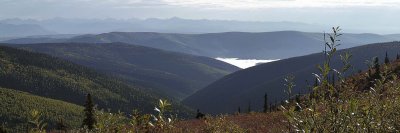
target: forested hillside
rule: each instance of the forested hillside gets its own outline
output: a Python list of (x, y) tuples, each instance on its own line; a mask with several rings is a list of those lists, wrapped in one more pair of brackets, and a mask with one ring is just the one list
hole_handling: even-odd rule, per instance
[[(1, 46), (0, 49), (0, 87), (12, 89), (31, 93), (31, 94), (64, 101), (80, 105), (84, 103), (86, 94), (90, 93), (92, 96), (99, 109), (111, 109), (111, 111), (116, 111), (120, 110), (126, 112), (130, 112), (135, 109), (146, 112), (152, 112), (155, 104), (160, 97), (155, 93), (148, 93), (145, 89), (129, 85), (127, 85), (115, 78), (110, 78), (93, 70), (83, 66), (77, 65), (68, 61), (38, 53), (29, 52), (13, 48)], [(177, 107), (176, 110), (182, 113), (186, 111), (183, 107)]]
[(75, 63), (86, 66), (107, 74), (115, 76), (131, 84), (144, 88), (149, 89), (160, 94), (166, 94), (168, 97), (180, 100), (192, 94), (196, 91), (224, 76), (240, 69), (239, 68), (223, 62), (210, 58), (160, 50), (141, 46), (119, 43), (98, 44), (78, 43), (50, 43), (46, 44), (37, 44), (15, 45), (9, 45), (15, 47), (43, 53), (66, 59)]

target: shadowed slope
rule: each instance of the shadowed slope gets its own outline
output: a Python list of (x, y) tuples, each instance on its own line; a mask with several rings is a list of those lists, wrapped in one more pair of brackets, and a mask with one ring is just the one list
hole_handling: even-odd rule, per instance
[[(282, 100), (286, 96), (284, 93), (284, 75), (292, 74), (296, 77), (295, 82), (297, 85), (293, 93), (305, 93), (309, 90), (301, 90), (298, 88), (305, 88), (308, 80), (309, 85), (313, 85), (315, 79), (313, 78), (312, 73), (317, 73), (317, 65), (322, 63), (323, 59), (323, 55), (319, 53), (304, 56), (286, 59), (260, 65), (239, 71), (229, 75), (211, 84), (205, 88), (197, 92), (183, 101), (185, 104), (194, 108), (198, 108), (208, 113), (232, 113), (240, 106), (246, 108), (250, 102), (252, 107), (259, 110), (262, 108), (263, 100), (263, 94), (267, 92), (271, 103)], [(400, 50), (399, 42), (391, 42), (389, 43), (382, 43), (366, 45), (338, 51), (338, 54), (348, 51), (353, 55), (351, 63), (354, 67), (351, 73), (355, 73), (359, 70), (367, 69), (366, 60), (371, 60), (372, 57), (377, 56), (383, 61), (386, 52), (388, 52), (389, 56), (393, 59)], [(341, 65), (341, 61), (337, 55), (333, 60), (333, 64), (334, 68), (339, 68)]]

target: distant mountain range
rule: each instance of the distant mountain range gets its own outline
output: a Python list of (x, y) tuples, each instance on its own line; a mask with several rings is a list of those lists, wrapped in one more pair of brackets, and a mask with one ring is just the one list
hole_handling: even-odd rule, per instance
[(206, 57), (197, 56), (167, 51), (135, 45), (119, 43), (99, 44), (77, 43), (48, 43), (45, 44), (8, 45), (28, 50), (47, 54), (69, 60), (75, 63), (89, 67), (106, 74), (114, 76), (125, 81), (130, 84), (146, 88), (170, 98), (180, 100), (192, 94), (196, 91), (224, 76), (241, 69), (218, 60)]
[[(310, 54), (313, 53), (320, 52), (323, 47), (323, 33), (315, 33), (292, 31), (280, 31), (278, 32), (265, 32), (257, 33), (235, 32), (218, 33), (198, 34), (183, 34), (163, 33), (141, 32), (115, 32), (91, 35), (83, 35), (70, 38), (57, 39), (51, 38), (23, 38), (4, 41), (6, 43), (14, 43), (18, 44), (31, 43), (56, 43), (68, 42), (91, 43), (104, 43), (121, 42), (146, 46), (165, 50), (185, 53), (215, 58), (219, 57), (228, 58), (255, 59), (282, 59)], [(348, 48), (365, 44), (400, 40), (400, 35), (394, 35), (362, 34), (346, 34), (341, 38), (342, 42), (342, 48)]]
[(35, 35), (42, 35), (55, 34), (55, 32), (53, 32), (39, 25), (33, 24), (13, 24), (1, 23), (0, 21), (0, 37), (2, 38), (17, 37), (21, 37)]
[(148, 19), (128, 19), (124, 20), (114, 19), (75, 19), (57, 18), (40, 20), (30, 19), (8, 19), (0, 20), (0, 23), (13, 24), (31, 24), (38, 25), (61, 34), (87, 34), (89, 33), (94, 34), (119, 31), (122, 32), (150, 32), (173, 33), (205, 33), (228, 32), (234, 31), (249, 32), (260, 32), (273, 31), (292, 30), (316, 32), (317, 31), (323, 31), (325, 26), (321, 26), (316, 24), (309, 24), (297, 22), (267, 22), (223, 20), (205, 20), (207, 19), (197, 20), (185, 19), (174, 17), (175, 18), (163, 19), (152, 18)]
[[(313, 85), (315, 80), (311, 73), (318, 73), (316, 65), (323, 63), (323, 53), (319, 53), (309, 55), (285, 59), (269, 63), (259, 65), (233, 73), (213, 83), (184, 100), (183, 103), (195, 109), (199, 109), (206, 113), (218, 114), (219, 113), (232, 113), (236, 111), (238, 107), (246, 108), (250, 105), (255, 110), (261, 110), (263, 103), (263, 99), (264, 93), (268, 93), (270, 103), (279, 102), (285, 97), (284, 91), (285, 87), (283, 78), (287, 75), (292, 74), (295, 76), (296, 89), (295, 87), (293, 94), (309, 92), (305, 88), (307, 84)], [(392, 42), (388, 43), (380, 43), (361, 46), (338, 51), (337, 55), (347, 51), (353, 55), (351, 62), (353, 68), (348, 74), (354, 73), (367, 68), (366, 60), (371, 60), (371, 57), (378, 56), (382, 64), (386, 51), (392, 60), (396, 58), (396, 54), (400, 53), (400, 42)], [(338, 55), (332, 60), (334, 68), (341, 68), (341, 63), (340, 59)]]

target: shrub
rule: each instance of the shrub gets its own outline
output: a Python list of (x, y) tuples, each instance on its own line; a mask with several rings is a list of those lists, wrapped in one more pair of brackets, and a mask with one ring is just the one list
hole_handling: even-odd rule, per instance
[(205, 122), (206, 126), (204, 127), (203, 131), (209, 133), (244, 133), (248, 131), (242, 128), (238, 125), (234, 123), (233, 122), (226, 119), (226, 116), (221, 115), (221, 116), (216, 117), (214, 118), (207, 116), (205, 120)]
[(32, 128), (28, 131), (31, 133), (45, 133), (46, 131), (45, 129), (47, 125), (48, 124), (44, 122), (41, 117), (42, 117), (41, 113), (37, 110), (32, 110), (30, 113), (29, 118), (29, 122), (32, 126)]

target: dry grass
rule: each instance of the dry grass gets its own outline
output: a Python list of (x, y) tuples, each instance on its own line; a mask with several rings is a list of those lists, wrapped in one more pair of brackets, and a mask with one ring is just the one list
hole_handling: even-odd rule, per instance
[[(281, 132), (286, 129), (286, 124), (284, 123), (285, 117), (282, 113), (283, 112), (273, 112), (271, 113), (257, 113), (243, 114), (229, 115), (225, 116), (227, 122), (231, 122), (238, 125), (239, 127), (244, 129), (251, 133), (272, 133)], [(179, 121), (175, 126), (181, 129), (185, 129), (182, 131), (192, 132), (203, 133), (205, 128), (206, 128), (206, 123), (204, 119), (199, 120), (197, 119), (192, 119), (194, 120), (189, 120)]]

